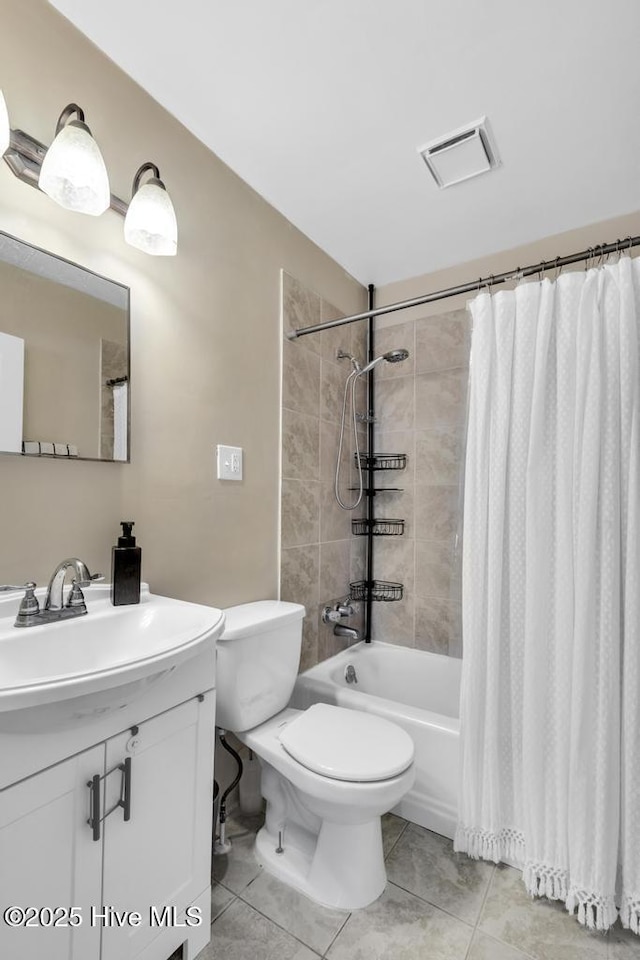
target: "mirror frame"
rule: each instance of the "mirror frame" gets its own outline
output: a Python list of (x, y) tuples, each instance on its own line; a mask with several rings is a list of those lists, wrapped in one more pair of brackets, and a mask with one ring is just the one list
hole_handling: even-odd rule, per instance
[(85, 461), (109, 464), (129, 464), (131, 460), (131, 311), (131, 293), (129, 287), (58, 254), (1, 230), (0, 236), (52, 258), (84, 272), (90, 276), (118, 287), (124, 292), (126, 302), (123, 308), (126, 312), (127, 364), (127, 370), (126, 374), (129, 385), (127, 411), (127, 460), (108, 459), (99, 457), (77, 456), (59, 456), (48, 454), (19, 452), (15, 451), (0, 451), (0, 455), (4, 456), (21, 457), (51, 461)]

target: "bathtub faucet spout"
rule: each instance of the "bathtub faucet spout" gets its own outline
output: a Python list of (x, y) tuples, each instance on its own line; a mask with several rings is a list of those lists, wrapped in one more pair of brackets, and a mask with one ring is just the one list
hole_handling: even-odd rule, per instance
[(328, 605), (324, 606), (321, 619), (323, 623), (334, 624), (333, 632), (335, 636), (347, 638), (358, 642), (361, 638), (359, 631), (354, 628), (344, 626), (339, 622), (354, 615), (355, 611), (348, 597), (343, 601), (338, 601), (334, 606)]

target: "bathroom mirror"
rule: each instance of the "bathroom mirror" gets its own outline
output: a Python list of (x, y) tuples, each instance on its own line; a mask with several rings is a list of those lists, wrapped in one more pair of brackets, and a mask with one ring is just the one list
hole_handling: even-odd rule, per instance
[(51, 458), (116, 461), (130, 460), (129, 372), (129, 288), (0, 231), (0, 452)]

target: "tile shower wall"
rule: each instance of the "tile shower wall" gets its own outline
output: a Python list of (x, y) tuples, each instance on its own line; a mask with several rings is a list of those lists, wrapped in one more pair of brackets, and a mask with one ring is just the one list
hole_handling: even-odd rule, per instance
[[(346, 595), (351, 580), (363, 577), (364, 538), (353, 538), (351, 534), (351, 513), (341, 509), (335, 500), (333, 489), (345, 380), (351, 368), (349, 360), (336, 360), (340, 349), (355, 355), (363, 362), (366, 351), (366, 321), (290, 341), (283, 336), (282, 393), (281, 592), (281, 599), (305, 604), (307, 612), (304, 622), (301, 669), (305, 669), (345, 647), (347, 641), (333, 636), (332, 628), (321, 623), (320, 612), (323, 605)], [(283, 271), (282, 276), (283, 330), (312, 325), (344, 315), (335, 307)], [(347, 441), (342, 455), (343, 497), (351, 497), (352, 447), (346, 430)], [(361, 626), (361, 610), (348, 625)], [(358, 409), (364, 411), (364, 385), (359, 397)], [(365, 429), (361, 428), (361, 439), (365, 440)]]
[(462, 655), (460, 558), (461, 484), (470, 344), (470, 323), (465, 309), (405, 322), (378, 321), (375, 344), (376, 354), (404, 346), (411, 352), (408, 360), (395, 364), (380, 364), (376, 376), (376, 453), (407, 453), (407, 468), (401, 472), (377, 472), (376, 486), (402, 488), (402, 492), (379, 493), (376, 497), (376, 517), (405, 519), (404, 537), (375, 538), (374, 577), (405, 583), (403, 601), (374, 604), (372, 637), (377, 639), (455, 656)]

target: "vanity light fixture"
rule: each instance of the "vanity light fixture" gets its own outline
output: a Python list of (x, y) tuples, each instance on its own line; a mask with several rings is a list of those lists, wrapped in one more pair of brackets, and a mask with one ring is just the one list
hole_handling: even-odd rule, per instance
[[(10, 128), (4, 99), (0, 90), (0, 155), (17, 178), (43, 191), (64, 208), (97, 216), (109, 208), (125, 218), (125, 239), (129, 244), (151, 255), (171, 256), (177, 253), (177, 223), (174, 208), (156, 165), (150, 162), (144, 163), (134, 177), (131, 204), (110, 193), (108, 177), (103, 158), (85, 122), (83, 110), (75, 103), (68, 104), (58, 119), (55, 138), (50, 148), (22, 130)], [(148, 172), (152, 174), (143, 184), (141, 179)]]
[[(133, 181), (132, 196), (124, 223), (124, 235), (127, 243), (149, 254), (159, 256), (174, 256), (177, 251), (177, 223), (173, 205), (156, 165), (146, 161), (137, 171)], [(145, 183), (141, 183), (143, 177), (148, 171), (153, 174)]]
[(3, 155), (9, 146), (10, 140), (10, 127), (8, 113), (5, 100), (2, 92), (0, 89), (0, 156)]
[(70, 103), (64, 108), (57, 122), (55, 139), (45, 154), (39, 177), (39, 188), (63, 207), (70, 210), (96, 216), (101, 214), (110, 206), (110, 193), (108, 175), (102, 155), (85, 122), (83, 110), (76, 103)]

